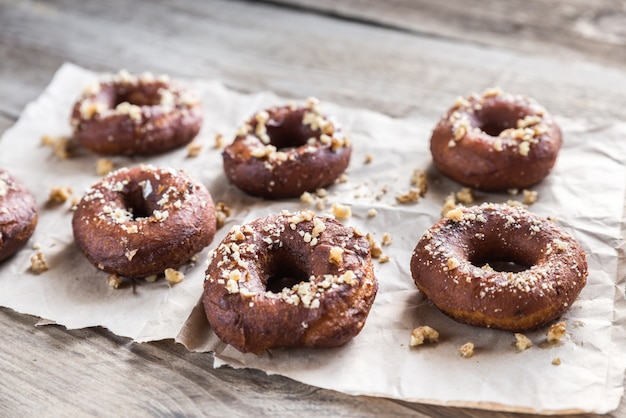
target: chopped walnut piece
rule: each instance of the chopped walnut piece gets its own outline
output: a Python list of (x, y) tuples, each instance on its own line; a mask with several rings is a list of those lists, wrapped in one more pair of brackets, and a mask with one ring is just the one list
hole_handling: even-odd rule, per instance
[(221, 133), (217, 133), (215, 136), (214, 144), (214, 148), (219, 149), (220, 149), (224, 148), (226, 144), (225, 143), (223, 135)]
[(33, 272), (37, 273), (41, 273), (48, 270), (49, 266), (42, 252), (37, 252), (37, 253), (30, 257), (31, 269)]
[(556, 342), (560, 340), (566, 333), (566, 322), (560, 322), (551, 325), (547, 332), (547, 342)]
[(171, 284), (175, 284), (179, 283), (183, 281), (185, 276), (182, 272), (176, 270), (171, 268), (166, 268), (164, 274), (165, 272), (165, 279)]
[(62, 186), (56, 187), (54, 186), (50, 188), (49, 198), (48, 196), (48, 202), (52, 204), (60, 204), (64, 203), (71, 197), (72, 193), (72, 189), (66, 186)]
[(426, 342), (430, 342), (434, 343), (438, 342), (439, 334), (436, 330), (429, 326), (420, 326), (412, 330), (410, 338), (410, 346), (413, 347), (421, 345)]
[(474, 344), (471, 342), (467, 342), (459, 348), (459, 352), (462, 357), (468, 358), (473, 356), (474, 352)]
[(457, 268), (460, 264), (460, 262), (454, 257), (449, 257), (447, 261), (446, 266), (449, 272)]
[(467, 204), (472, 204), (474, 201), (473, 191), (471, 188), (465, 187), (464, 187), (456, 193), (456, 198), (460, 203)]
[(331, 247), (329, 255), (329, 263), (337, 265), (341, 265), (343, 261), (343, 250), (341, 247), (333, 246), (335, 247)]
[(456, 205), (455, 195), (456, 194), (452, 193), (445, 198), (442, 210), (442, 212), (441, 212), (443, 216), (446, 216), (449, 211), (456, 208), (457, 204)]
[(114, 168), (114, 162), (108, 159), (104, 158), (101, 158), (96, 161), (96, 174), (100, 176), (103, 176), (111, 172)]
[(415, 187), (411, 187), (407, 192), (402, 194), (396, 195), (396, 200), (400, 203), (406, 204), (407, 203), (414, 203), (418, 202), (421, 196), (421, 190)]
[(390, 234), (386, 232), (384, 233), (383, 234), (382, 239), (381, 241), (383, 246), (390, 245), (392, 242), (392, 238)]
[(300, 196), (300, 198), (301, 202), (309, 204), (312, 204), (314, 201), (314, 197), (310, 192), (304, 191)]
[(557, 366), (561, 365), (561, 359), (559, 357), (555, 357), (552, 361), (551, 364)]
[(364, 162), (364, 164), (370, 164), (373, 160), (373, 156), (371, 154), (367, 154), (365, 157)]
[(202, 143), (193, 141), (195, 142), (193, 142), (189, 143), (186, 148), (187, 150), (187, 157), (190, 158), (194, 158), (199, 156), (201, 152), (203, 147)]
[(352, 214), (350, 206), (344, 205), (337, 203), (333, 203), (331, 207), (331, 210), (333, 214), (337, 219), (344, 220), (349, 218), (353, 215)]
[(114, 289), (118, 289), (122, 282), (122, 279), (116, 274), (111, 274), (107, 277), (106, 281), (107, 285)]
[(531, 205), (537, 202), (538, 198), (538, 192), (536, 191), (532, 191), (524, 189), (523, 192), (523, 202), (528, 205)]
[(216, 215), (216, 223), (217, 228), (219, 228), (223, 226), (225, 222), (225, 220), (229, 217), (231, 213), (231, 209), (223, 202), (219, 202), (215, 205)]
[(377, 213), (376, 209), (372, 208), (368, 210), (367, 216), (370, 218), (376, 217)]
[(41, 145), (51, 147), (56, 156), (60, 159), (66, 159), (71, 157), (75, 144), (70, 138), (62, 136), (60, 137), (53, 137), (48, 135), (44, 135), (41, 139)]
[(531, 340), (526, 336), (523, 334), (519, 333), (515, 333), (516, 342), (516, 346), (519, 351), (523, 351), (529, 348), (533, 345)]
[(424, 197), (428, 189), (427, 177), (425, 171), (419, 169), (415, 169), (412, 174), (410, 184), (420, 190), (420, 197)]
[(370, 245), (370, 250), (372, 258), (379, 258), (382, 254), (382, 248), (380, 242), (379, 242), (375, 239), (371, 233), (367, 233), (366, 237)]
[(382, 255), (378, 258), (379, 263), (383, 264), (389, 262), (390, 260), (390, 256), (386, 254)]

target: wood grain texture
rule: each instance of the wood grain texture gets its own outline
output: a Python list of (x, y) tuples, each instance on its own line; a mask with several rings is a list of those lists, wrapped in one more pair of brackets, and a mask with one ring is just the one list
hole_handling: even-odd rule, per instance
[[(554, 113), (568, 117), (611, 120), (626, 120), (626, 56), (624, 52), (624, 2), (605, 0), (591, 3), (580, 0), (481, 2), (481, 7), (469, 8), (459, 0), (446, 2), (353, 0), (340, 2), (300, 0), (279, 2), (213, 1), (71, 1), (67, 0), (35, 1), (0, 0), (0, 134), (14, 122), (26, 104), (41, 93), (58, 67), (67, 60), (94, 70), (139, 72), (148, 70), (178, 77), (217, 78), (239, 91), (271, 90), (296, 99), (312, 95), (345, 105), (363, 107), (396, 116), (438, 117), (458, 96), (494, 85), (533, 96)], [(214, 369), (212, 355), (193, 353), (170, 341), (136, 345), (101, 328), (69, 331), (57, 326), (34, 327), (38, 319), (0, 308), (0, 380), (0, 416), (299, 416), (376, 417), (385, 416), (513, 418), (521, 415), (425, 405), (367, 397), (354, 397), (250, 370)], [(608, 416), (619, 417), (626, 415), (626, 404), (623, 400), (619, 410)], [(585, 18), (593, 24), (585, 30)]]

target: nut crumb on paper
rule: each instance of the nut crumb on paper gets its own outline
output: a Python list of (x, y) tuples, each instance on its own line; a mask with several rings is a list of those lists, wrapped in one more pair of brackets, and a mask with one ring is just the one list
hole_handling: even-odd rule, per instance
[(51, 186), (48, 198), (48, 203), (53, 204), (60, 204), (64, 203), (71, 197), (72, 193), (72, 189), (67, 186)]
[(185, 276), (183, 273), (177, 270), (170, 268), (169, 268), (165, 270), (165, 279), (171, 284), (177, 284), (183, 281)]
[(45, 257), (43, 253), (40, 251), (30, 257), (31, 270), (35, 273), (41, 273), (49, 270), (49, 266)]
[(114, 163), (114, 162), (106, 158), (99, 158), (96, 162), (96, 174), (100, 176), (103, 176), (111, 172), (115, 168)]
[(333, 203), (331, 207), (332, 214), (338, 219), (340, 220), (344, 220), (349, 218), (353, 215), (352, 214), (350, 206), (344, 205), (337, 203)]
[(560, 341), (562, 337), (566, 334), (566, 322), (560, 322), (551, 325), (548, 330), (546, 336), (548, 342), (555, 342)]
[(114, 289), (118, 289), (122, 283), (122, 279), (116, 274), (111, 274), (107, 277), (106, 281), (107, 285)]
[(516, 345), (518, 351), (524, 351), (532, 347), (532, 341), (525, 335), (521, 333), (515, 333)]
[(436, 343), (439, 339), (439, 332), (429, 326), (420, 326), (412, 330), (410, 338), (410, 346), (415, 347), (423, 344), (427, 342)]
[(225, 203), (220, 201), (216, 203), (215, 207), (216, 215), (216, 226), (219, 230), (224, 224), (226, 220), (231, 214), (231, 210)]
[(189, 143), (186, 148), (187, 152), (187, 157), (190, 158), (194, 158), (199, 156), (202, 150), (203, 146), (203, 144), (199, 142), (195, 141), (194, 141), (190, 143)]
[(474, 343), (470, 342), (467, 342), (459, 348), (459, 352), (461, 356), (465, 358), (469, 358), (473, 356), (474, 354), (475, 348)]
[(557, 366), (561, 365), (561, 361), (560, 357), (555, 357), (551, 362), (551, 364)]

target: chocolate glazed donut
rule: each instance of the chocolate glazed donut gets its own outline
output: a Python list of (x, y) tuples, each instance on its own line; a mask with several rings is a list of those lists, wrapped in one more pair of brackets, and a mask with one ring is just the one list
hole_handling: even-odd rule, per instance
[(32, 195), (22, 183), (5, 170), (0, 169), (0, 262), (8, 258), (17, 252), (28, 240), (32, 235), (35, 229), (38, 218), (35, 206), (35, 201)]
[(73, 233), (77, 246), (94, 266), (103, 271), (129, 277), (145, 277), (162, 273), (165, 269), (179, 267), (211, 242), (216, 228), (215, 210), (211, 196), (204, 186), (180, 170), (147, 166), (124, 168), (111, 173), (89, 189), (78, 204), (72, 220)]
[(206, 275), (203, 303), (211, 328), (221, 340), (244, 352), (260, 353), (271, 348), (290, 347), (336, 347), (344, 344), (358, 334), (364, 325), (377, 291), (377, 282), (374, 276), (368, 241), (351, 228), (342, 225), (334, 219), (317, 217), (310, 211), (291, 213), (285, 212), (256, 220), (242, 226), (235, 226), (212, 253)]
[[(553, 222), (535, 215), (522, 208), (496, 204), (484, 204), (479, 206), (454, 209), (425, 233), (416, 246), (411, 259), (412, 276), (419, 290), (442, 311), (458, 321), (478, 326), (489, 327), (518, 332), (534, 329), (555, 319), (571, 306), (584, 286), (588, 273), (585, 252), (579, 243), (571, 236), (563, 231)], [(521, 271), (509, 271), (505, 268), (499, 271), (493, 268), (498, 262), (511, 262), (521, 267)]]
[(318, 100), (309, 99), (306, 107), (285, 106), (272, 108), (255, 114), (239, 131), (233, 143), (224, 149), (223, 156), (225, 174), (231, 182), (244, 192), (255, 196), (274, 199), (296, 197), (307, 191), (311, 191), (330, 185), (344, 172), (349, 163), (351, 152), (350, 142), (335, 122), (320, 113)]
[(189, 144), (200, 130), (203, 118), (200, 102), (191, 92), (179, 85), (170, 81), (167, 76), (154, 77), (149, 72), (137, 77), (122, 71), (110, 80), (88, 86), (74, 106), (71, 119), (75, 138), (84, 147), (96, 153), (106, 155), (148, 155), (159, 154)]
[(439, 171), (453, 180), (465, 186), (488, 191), (500, 191), (529, 187), (543, 180), (552, 170), (562, 143), (562, 138), (560, 129), (551, 116), (532, 99), (522, 96), (505, 93), (497, 89), (491, 89), (484, 92), (482, 96), (472, 95), (467, 98), (459, 98), (455, 104), (442, 118), (433, 131), (430, 145), (434, 163)]

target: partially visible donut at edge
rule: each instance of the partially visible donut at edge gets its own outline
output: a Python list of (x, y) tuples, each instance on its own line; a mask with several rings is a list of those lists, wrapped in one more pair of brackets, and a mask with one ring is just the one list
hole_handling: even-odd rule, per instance
[(38, 219), (34, 197), (20, 181), (7, 171), (0, 168), (0, 262), (6, 260), (22, 248), (34, 232)]

